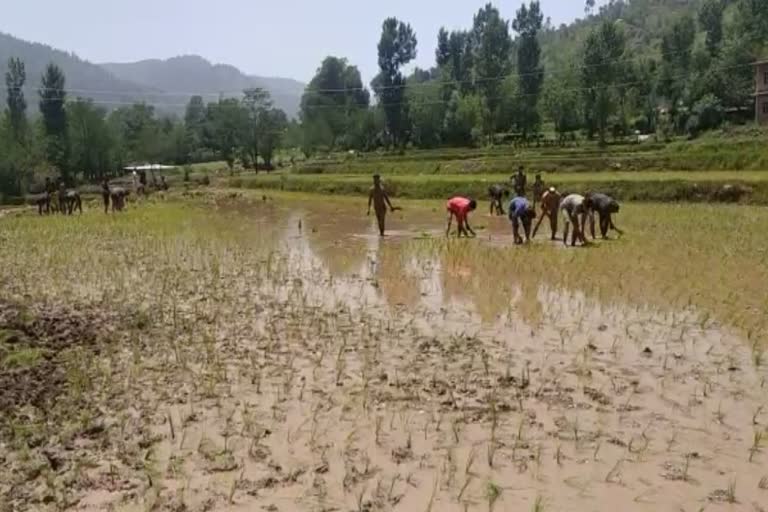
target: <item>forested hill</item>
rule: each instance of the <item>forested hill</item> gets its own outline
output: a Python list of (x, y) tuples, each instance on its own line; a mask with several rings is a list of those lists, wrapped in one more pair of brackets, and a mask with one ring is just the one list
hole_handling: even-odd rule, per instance
[[(99, 65), (86, 61), (71, 53), (55, 49), (43, 44), (28, 42), (0, 32), (0, 76), (5, 75), (9, 58), (16, 57), (25, 62), (27, 81), (25, 87), (25, 96), (32, 106), (30, 113), (36, 113), (37, 90), (45, 67), (52, 62), (58, 65), (65, 74), (69, 96), (91, 98), (97, 104), (111, 110), (138, 102), (145, 102), (154, 106), (159, 112), (182, 114), (191, 95), (196, 94), (203, 95), (206, 101), (216, 101), (220, 93), (230, 96), (239, 96), (244, 88), (261, 87), (269, 91), (277, 107), (282, 109), (290, 116), (296, 116), (304, 84), (291, 79), (247, 76), (235, 67), (224, 65), (214, 65), (199, 56), (187, 56), (164, 60), (150, 60), (129, 64), (111, 64)], [(5, 89), (0, 87), (0, 100), (5, 101)]]
[[(144, 86), (118, 79), (108, 71), (99, 66), (86, 61), (73, 54), (58, 50), (42, 44), (27, 42), (0, 32), (0, 76), (4, 76), (7, 70), (8, 59), (18, 57), (25, 62), (27, 80), (24, 93), (27, 99), (33, 106), (36, 102), (37, 92), (45, 67), (52, 62), (59, 66), (65, 74), (70, 95), (74, 97), (80, 96), (93, 98), (96, 102), (103, 102), (105, 107), (113, 107), (125, 102), (130, 102), (146, 94), (156, 92)], [(0, 88), (0, 98), (5, 102), (5, 88)], [(29, 111), (34, 112), (36, 107)]]
[(134, 63), (104, 63), (102, 67), (121, 79), (125, 80), (168, 93), (167, 103), (185, 103), (189, 98), (189, 94), (175, 94), (193, 92), (203, 96), (205, 101), (216, 101), (220, 95), (229, 96), (239, 95), (245, 88), (260, 87), (269, 91), (277, 107), (285, 111), (288, 116), (292, 117), (296, 115), (305, 84), (292, 79), (252, 76), (248, 76), (233, 66), (222, 64), (213, 64), (199, 56), (183, 56), (164, 60), (147, 60)]
[[(662, 38), (665, 30), (678, 19), (685, 16), (697, 20), (703, 0), (611, 0), (608, 4), (585, 10), (585, 17), (570, 24), (544, 30), (540, 35), (543, 56), (545, 63), (555, 67), (563, 67), (579, 58), (579, 54), (589, 33), (604, 20), (620, 21), (627, 40), (626, 47), (633, 57), (659, 58)], [(722, 0), (726, 7), (724, 20), (727, 27), (737, 0)], [(703, 45), (704, 33), (700, 32), (696, 37)]]

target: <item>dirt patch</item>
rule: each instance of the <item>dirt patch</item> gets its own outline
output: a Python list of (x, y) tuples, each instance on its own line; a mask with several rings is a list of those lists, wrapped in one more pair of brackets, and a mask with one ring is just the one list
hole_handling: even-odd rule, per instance
[(43, 410), (67, 388), (66, 368), (62, 356), (75, 347), (84, 348), (96, 356), (101, 349), (100, 342), (109, 340), (114, 328), (108, 327), (116, 320), (107, 315), (94, 313), (86, 314), (72, 309), (52, 306), (22, 306), (11, 303), (0, 303), (0, 389), (4, 390), (0, 397), (0, 410), (12, 413), (19, 407), (29, 405)]

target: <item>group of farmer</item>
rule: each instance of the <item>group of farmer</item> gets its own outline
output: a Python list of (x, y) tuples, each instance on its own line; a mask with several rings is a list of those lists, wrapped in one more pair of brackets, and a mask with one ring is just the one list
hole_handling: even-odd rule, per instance
[[(512, 227), (515, 244), (523, 244), (523, 235), (526, 243), (535, 237), (541, 224), (545, 218), (549, 219), (551, 231), (551, 239), (555, 241), (558, 228), (558, 216), (564, 219), (563, 242), (567, 244), (570, 236), (571, 245), (575, 246), (577, 242), (587, 243), (585, 232), (588, 225), (593, 239), (596, 238), (595, 227), (595, 213), (598, 217), (600, 232), (603, 238), (607, 238), (610, 228), (622, 234), (613, 221), (613, 214), (618, 213), (620, 208), (618, 202), (607, 194), (590, 192), (585, 195), (570, 193), (561, 193), (554, 187), (547, 187), (538, 173), (532, 188), (532, 201), (527, 198), (527, 179), (522, 165), (510, 179), (514, 196), (508, 204), (508, 214)], [(456, 219), (458, 236), (476, 236), (468, 221), (469, 214), (477, 208), (477, 201), (467, 197), (457, 196), (448, 200), (446, 207), (448, 215), (447, 221), (446, 236), (450, 235), (453, 220)], [(370, 192), (368, 214), (373, 204), (377, 218), (380, 234), (384, 235), (387, 209), (394, 211), (389, 198), (381, 185), (380, 176), (374, 175), (374, 185)], [(509, 196), (509, 189), (504, 184), (495, 184), (489, 187), (490, 215), (504, 215), (504, 198)], [(533, 224), (537, 217), (536, 204), (540, 204), (540, 215), (535, 225)]]
[[(67, 188), (63, 179), (58, 179), (58, 184), (54, 184), (50, 178), (45, 178), (44, 193), (36, 198), (39, 215), (57, 212), (70, 215), (75, 211), (82, 213), (82, 201), (78, 190)], [(112, 212), (119, 212), (125, 209), (126, 201), (132, 191), (124, 187), (110, 185), (109, 180), (105, 178), (101, 185), (101, 195), (103, 200), (104, 212), (108, 213), (111, 205)], [(145, 170), (139, 173), (133, 171), (133, 189), (137, 197), (148, 196), (148, 190)], [(158, 190), (167, 191), (169, 187), (163, 175), (155, 185)]]
[(60, 179), (57, 186), (49, 177), (45, 177), (44, 192), (36, 200), (39, 215), (55, 213), (56, 212), (67, 215), (72, 215), (75, 210), (79, 210), (82, 214), (82, 201), (79, 194), (76, 190), (67, 189), (64, 181)]

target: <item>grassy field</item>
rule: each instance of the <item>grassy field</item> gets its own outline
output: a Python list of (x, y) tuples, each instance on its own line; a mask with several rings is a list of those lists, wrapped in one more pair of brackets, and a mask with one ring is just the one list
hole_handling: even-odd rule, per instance
[(252, 510), (258, 507), (282, 510), (593, 510), (597, 502), (636, 512), (653, 508), (698, 510), (702, 503), (759, 504), (768, 494), (764, 449), (768, 423), (765, 407), (768, 277), (767, 209), (744, 206), (628, 204), (617, 219), (626, 236), (571, 250), (545, 240), (514, 248), (505, 219), (474, 215), (478, 240), (444, 239), (443, 214), (430, 202), (411, 201), (389, 219), (390, 236), (379, 240), (364, 213), (366, 201), (353, 197), (319, 201), (300, 193), (201, 191), (131, 205), (123, 215), (105, 215), (90, 206), (82, 217), (42, 217), (14, 210), (0, 218), (0, 380), (3, 389), (0, 424), (0, 510)]
[[(755, 204), (768, 204), (768, 173), (759, 171), (740, 171), (650, 172), (608, 172), (543, 174), (544, 181), (549, 185), (555, 185), (562, 191), (583, 192), (590, 191), (603, 191), (621, 200), (644, 201), (696, 201), (747, 202)], [(385, 187), (393, 197), (417, 199), (443, 199), (456, 195), (462, 195), (485, 199), (489, 185), (496, 183), (509, 184), (510, 174), (484, 175), (459, 175), (451, 174), (429, 175), (385, 175), (384, 179)], [(225, 186), (238, 188), (265, 189), (315, 193), (333, 195), (367, 195), (371, 185), (371, 177), (359, 175), (298, 175), (285, 172), (268, 174), (244, 174), (224, 181)], [(529, 174), (529, 184), (533, 180)]]

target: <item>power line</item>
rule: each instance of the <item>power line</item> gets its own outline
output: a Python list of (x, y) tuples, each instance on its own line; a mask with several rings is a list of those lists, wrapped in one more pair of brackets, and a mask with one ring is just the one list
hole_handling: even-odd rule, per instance
[[(413, 84), (406, 83), (398, 85), (383, 86), (375, 89), (382, 90), (389, 90), (410, 88), (431, 87), (451, 85), (469, 85), (504, 80), (511, 77), (518, 77), (533, 76), (541, 74), (557, 75), (564, 75), (572, 71), (589, 69), (599, 67), (607, 64), (646, 59), (646, 56), (634, 56), (610, 59), (587, 65), (576, 65), (566, 70), (549, 70), (545, 67), (542, 72), (517, 73), (511, 72), (491, 77), (477, 77), (465, 80), (450, 80), (430, 81)], [(130, 92), (122, 90), (70, 89), (66, 92), (89, 94), (119, 95), (132, 96), (143, 96), (152, 97), (157, 96), (214, 97), (242, 95), (244, 90), (237, 90), (213, 92), (165, 91), (142, 91)], [(369, 87), (361, 86), (359, 87), (329, 88), (305, 88), (303, 93), (343, 93), (368, 91)], [(20, 89), (32, 92), (54, 90), (58, 89), (29, 86), (25, 86)], [(667, 53), (667, 55), (675, 55), (688, 52), (687, 49)], [(286, 96), (286, 93), (276, 93), (271, 96)]]
[[(76, 98), (82, 100), (98, 105), (132, 106), (139, 104), (169, 108), (179, 108), (188, 106), (188, 103), (172, 103), (135, 101), (101, 100), (90, 98)], [(595, 91), (633, 86), (650, 82), (659, 76), (654, 76), (647, 80), (637, 80), (617, 83), (594, 87), (575, 87), (560, 89), (561, 92), (581, 92), (591, 90)], [(427, 101), (405, 101), (381, 104), (380, 105), (387, 107), (401, 106), (407, 104), (412, 106), (417, 105), (432, 105), (447, 104), (452, 100), (440, 100)], [(516, 94), (491, 97), (491, 100), (513, 99), (540, 96), (540, 93), (516, 93)], [(753, 63), (747, 63), (721, 67), (711, 67), (707, 71), (724, 71), (752, 67)], [(348, 105), (305, 105), (309, 109), (330, 109), (347, 110), (352, 108)], [(668, 77), (674, 80), (693, 76), (693, 71)], [(40, 98), (37, 102), (50, 101), (59, 101), (58, 99), (46, 100)], [(73, 99), (67, 102), (74, 103)]]

